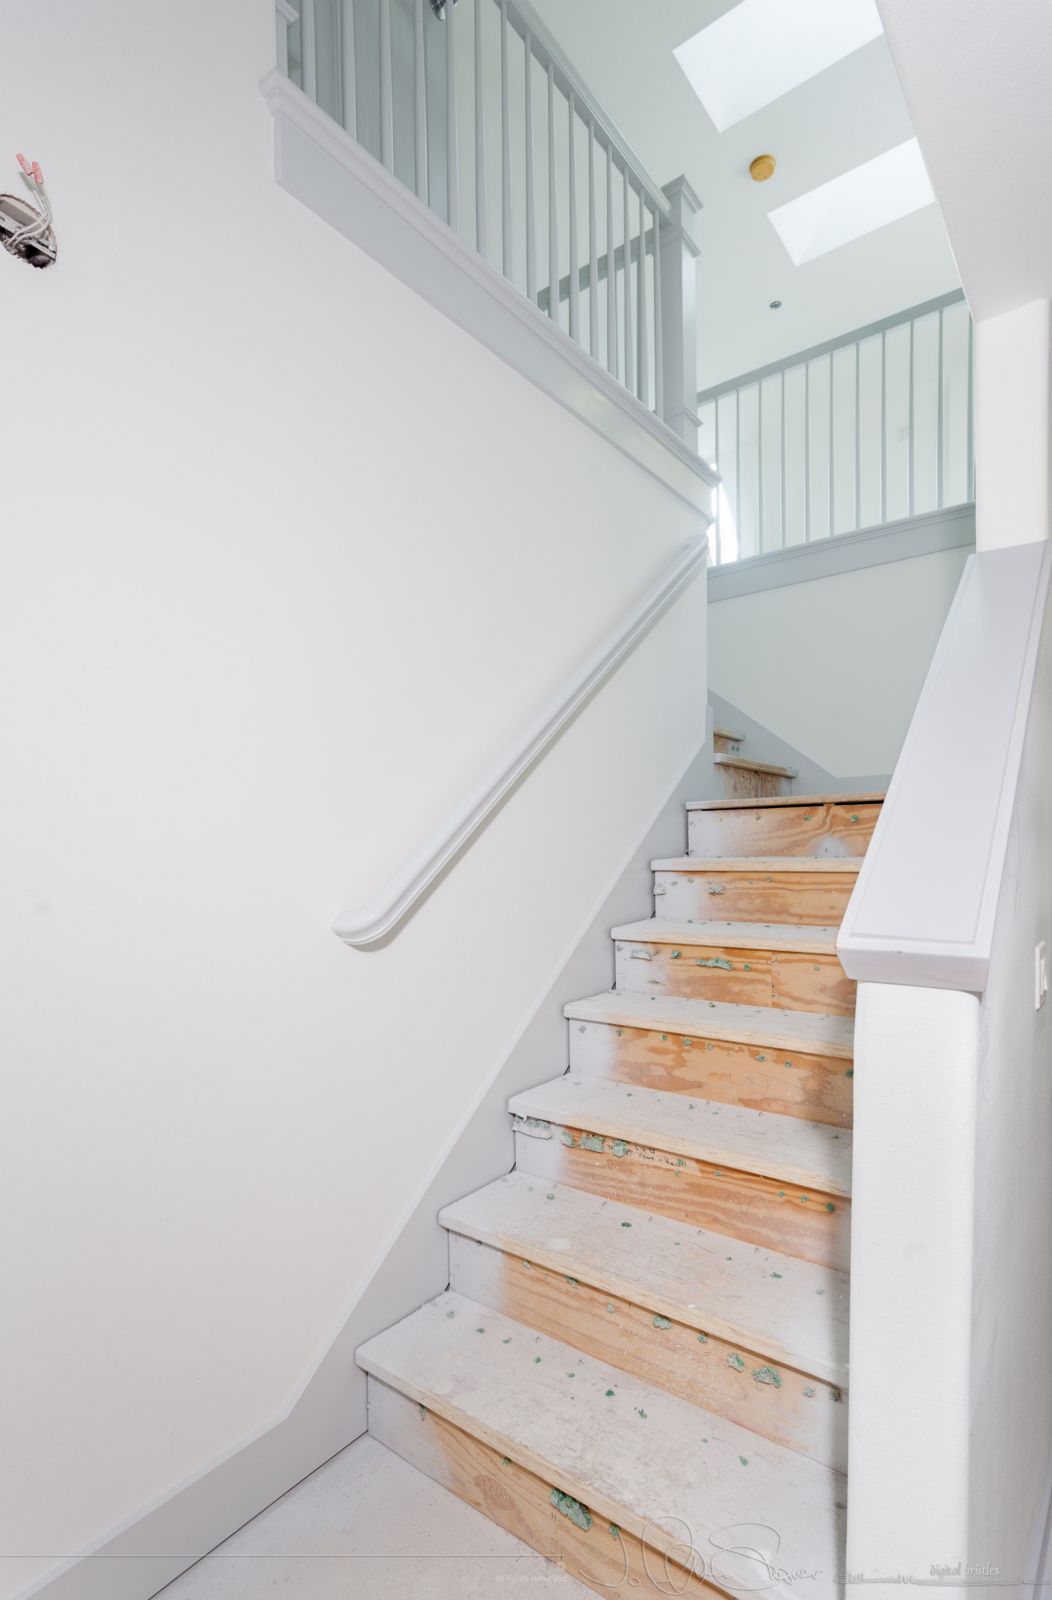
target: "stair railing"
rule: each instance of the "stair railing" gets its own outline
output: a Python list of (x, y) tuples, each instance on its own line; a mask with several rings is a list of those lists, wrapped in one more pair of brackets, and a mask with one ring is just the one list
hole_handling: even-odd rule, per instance
[(634, 398), (696, 451), (698, 435), (692, 223), (701, 204), (683, 178), (661, 187), (604, 111), (527, 0), (276, 0), (278, 68), (598, 363)]
[(974, 501), (973, 328), (963, 292), (958, 290), (706, 390), (698, 395), (701, 453), (716, 465), (725, 486), (719, 500), (714, 559), (720, 564), (938, 511)]

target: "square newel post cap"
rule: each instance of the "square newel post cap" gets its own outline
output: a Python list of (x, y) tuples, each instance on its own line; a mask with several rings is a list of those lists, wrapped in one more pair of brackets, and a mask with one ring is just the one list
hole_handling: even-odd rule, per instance
[(665, 225), (668, 230), (681, 235), (683, 243), (696, 255), (700, 251), (693, 232), (695, 219), (702, 208), (702, 202), (685, 176), (680, 175), (663, 186), (663, 192), (670, 203), (670, 212)]

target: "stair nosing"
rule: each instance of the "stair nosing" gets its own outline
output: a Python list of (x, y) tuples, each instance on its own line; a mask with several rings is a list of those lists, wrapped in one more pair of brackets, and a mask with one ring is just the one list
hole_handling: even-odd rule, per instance
[(784, 806), (810, 806), (884, 803), (887, 791), (816, 795), (799, 795), (734, 798), (685, 802), (685, 809), (689, 812), (734, 809), (757, 809)]
[(618, 943), (652, 944), (678, 944), (727, 948), (773, 950), (788, 953), (835, 955), (839, 925), (817, 925), (708, 920), (695, 921), (657, 917), (621, 925), (611, 929), (611, 937)]
[(716, 752), (713, 757), (713, 765), (729, 768), (733, 770), (746, 770), (787, 779), (795, 779), (798, 775), (797, 769), (793, 769), (728, 752)]
[(733, 872), (740, 873), (750, 872), (775, 874), (782, 872), (793, 874), (816, 872), (824, 876), (848, 875), (856, 876), (861, 869), (863, 858), (843, 856), (743, 856), (709, 857), (685, 855), (667, 858), (656, 858), (649, 863), (652, 871), (699, 873)]
[(559, 1200), (586, 1209), (590, 1204), (619, 1221), (629, 1215), (638, 1229), (630, 1238), (642, 1240), (649, 1222), (694, 1248), (698, 1239), (710, 1241), (723, 1259), (725, 1247), (734, 1247), (757, 1259), (768, 1276), (779, 1267), (778, 1281), (791, 1284), (794, 1272), (821, 1282), (827, 1313), (840, 1308), (839, 1296), (844, 1295), (844, 1318), (829, 1318), (846, 1326), (847, 1272), (801, 1260), (769, 1248), (744, 1244), (740, 1238), (684, 1223), (556, 1182), (550, 1191), (543, 1179), (515, 1171), (441, 1209), (439, 1224), (452, 1233), (560, 1273), (570, 1268), (579, 1281), (716, 1337), (846, 1390), (848, 1383), (848, 1362), (830, 1353), (817, 1353), (759, 1325), (759, 1319), (734, 1318), (730, 1310), (713, 1310), (719, 1296), (699, 1279), (700, 1306), (644, 1281), (634, 1262), (623, 1274), (586, 1258), (578, 1251), (559, 1250), (521, 1229), (517, 1235), (487, 1224), (478, 1215), (483, 1200), (510, 1186), (517, 1191), (556, 1194)]
[[(733, 1171), (746, 1173), (849, 1201), (852, 1131), (800, 1118), (642, 1087), (572, 1071), (511, 1096), (508, 1111), (525, 1122), (580, 1128), (599, 1137), (663, 1151)], [(823, 1146), (821, 1161), (810, 1151), (793, 1156), (791, 1145), (804, 1143), (808, 1133)], [(672, 1102), (676, 1125), (671, 1129), (654, 1120), (653, 1111), (668, 1102)], [(579, 1087), (591, 1091), (591, 1102), (584, 1093), (576, 1105), (563, 1098)], [(618, 1090), (636, 1102), (630, 1109), (618, 1103)], [(778, 1137), (790, 1142), (789, 1152), (775, 1148)], [(685, 1132), (693, 1120), (692, 1134)]]
[[(667, 995), (644, 995), (629, 991), (610, 990), (566, 1004), (563, 1009), (567, 1020), (634, 1027), (677, 1034), (687, 1037), (783, 1047), (804, 1054), (833, 1056), (853, 1060), (854, 1017), (833, 1014), (783, 1010)], [(850, 1035), (846, 1043), (838, 1037), (823, 1037), (823, 1023), (827, 1033)], [(818, 1031), (808, 1036), (807, 1029), (818, 1025)], [(794, 1019), (800, 1019), (798, 1030)]]

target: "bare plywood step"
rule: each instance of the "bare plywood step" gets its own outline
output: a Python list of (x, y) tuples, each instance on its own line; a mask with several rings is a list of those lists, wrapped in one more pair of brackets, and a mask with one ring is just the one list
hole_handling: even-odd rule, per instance
[(616, 988), (622, 992), (659, 993), (742, 1004), (846, 1014), (854, 1010), (855, 986), (845, 975), (836, 954), (837, 926), (688, 920), (659, 917), (614, 928)]
[[(850, 1136), (841, 1129), (743, 1109), (572, 1075), (518, 1097), (511, 1104), (520, 1117), (515, 1132), (516, 1167), (553, 1185), (559, 1183), (815, 1263), (845, 1270), (850, 1254), (850, 1203), (845, 1196), (849, 1159), (833, 1153)], [(800, 1183), (788, 1175), (790, 1171), (819, 1181)]]
[[(612, 1141), (627, 1140), (725, 1168), (770, 1177), (827, 1195), (850, 1196), (851, 1135), (828, 1125), (706, 1101), (691, 1102), (678, 1095), (669, 1095), (575, 1073), (569, 1073), (512, 1097), (508, 1110), (525, 1121), (587, 1131)], [(553, 1137), (551, 1142), (567, 1149), (565, 1142)]]
[(864, 855), (880, 814), (882, 793), (836, 796), (780, 796), (756, 799), (688, 803), (688, 846), (690, 854), (705, 857), (763, 856), (852, 857)]
[(553, 1269), (685, 1325), (845, 1388), (847, 1383), (848, 1275), (770, 1251), (742, 1246), (738, 1240), (600, 1198), (585, 1191), (558, 1185), (551, 1189), (528, 1175), (516, 1171), (442, 1210), (439, 1221), (449, 1230), (522, 1259)]
[(568, 1005), (570, 1066), (573, 1070), (630, 1084), (844, 1126), (851, 1124), (853, 1077), (853, 1018), (684, 998), (609, 991)]
[[(550, 1485), (574, 1523), (612, 1539), (622, 1530), (683, 1561), (683, 1526), (689, 1528), (694, 1550), (710, 1555), (724, 1530), (746, 1523), (778, 1529), (777, 1570), (818, 1572), (807, 1584), (811, 1600), (835, 1600), (842, 1586), (845, 1480), (838, 1473), (547, 1336), (454, 1293), (446, 1293), (362, 1347), (356, 1359), (371, 1376), (416, 1404), (421, 1425), (431, 1414), (456, 1427)], [(776, 1576), (765, 1583), (766, 1594), (789, 1600), (796, 1586)]]
[(726, 753), (735, 754), (739, 753), (741, 745), (744, 741), (744, 735), (726, 729), (714, 728), (713, 732), (714, 750), (718, 753)]
[(751, 857), (706, 857), (687, 856), (653, 860), (655, 905), (661, 917), (700, 920), (712, 917), (751, 922), (787, 922), (817, 925), (840, 925), (861, 867), (861, 858)]
[[(761, 807), (794, 806), (814, 806), (827, 804), (844, 805), (855, 804), (882, 803), (886, 794), (881, 791), (819, 795), (794, 795), (786, 797), (770, 797), (756, 804)], [(705, 811), (731, 809), (751, 809), (754, 803), (748, 800), (729, 800), (718, 799), (706, 801), (688, 801), (685, 808), (689, 811)]]
[(763, 762), (750, 757), (726, 753), (717, 753), (714, 757), (714, 765), (721, 767), (745, 770), (793, 780), (798, 775), (796, 769)]

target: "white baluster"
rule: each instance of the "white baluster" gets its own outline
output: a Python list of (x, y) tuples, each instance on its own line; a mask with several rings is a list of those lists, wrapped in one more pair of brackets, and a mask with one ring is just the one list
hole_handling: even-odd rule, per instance
[(861, 529), (861, 395), (860, 372), (860, 343), (855, 341), (855, 393), (854, 404), (855, 408), (854, 481), (855, 500), (854, 519), (856, 531)]
[[(475, 160), (476, 238), (476, 249), (484, 258), (488, 253), (488, 233), (485, 132), (485, 94), (482, 45), (482, 26), (483, 8), (490, 0), (475, 0), (474, 19), (474, 104)], [(447, 0), (447, 5), (451, 5), (453, 0)]]
[(937, 422), (937, 507), (942, 509), (944, 501), (944, 343), (944, 313), (941, 307), (938, 314), (938, 397)]
[[(427, 204), (429, 191), (425, 39), (424, 0), (415, 0), (414, 17), (414, 106), (416, 195)], [(346, 9), (351, 9), (354, 0), (345, 0)]]
[(314, 0), (299, 0), (300, 6), (302, 74), (304, 91), (313, 101), (317, 101), (317, 49)]
[(613, 145), (608, 141), (606, 157), (606, 239), (607, 331), (607, 368), (616, 379), (619, 375), (619, 365), (617, 319), (617, 279), (614, 228), (613, 183)]
[(664, 418), (664, 333), (662, 307), (661, 236), (661, 216), (656, 204), (653, 209), (654, 229), (654, 314), (655, 338), (654, 348), (655, 356), (655, 411), (659, 418)]
[(525, 147), (526, 207), (526, 254), (527, 296), (532, 303), (537, 304), (536, 261), (536, 226), (534, 124), (532, 80), (532, 68), (533, 54), (531, 33), (527, 30), (524, 37), (525, 51)]
[(556, 152), (554, 63), (549, 59), (547, 75), (548, 79), (548, 184), (549, 218), (549, 316), (558, 326), (560, 293), (558, 237), (558, 185)]
[(357, 138), (357, 106), (356, 83), (355, 31), (354, 0), (343, 0), (340, 19), (342, 107), (344, 129), (353, 137)]
[(908, 388), (908, 515), (913, 517), (915, 509), (915, 321), (911, 319), (909, 326)]
[(568, 238), (570, 262), (569, 289), (569, 330), (571, 338), (579, 342), (579, 296), (577, 192), (576, 153), (576, 118), (575, 97), (571, 90), (569, 97), (568, 144), (569, 168), (569, 233)]
[(588, 166), (588, 217), (589, 239), (589, 345), (591, 357), (598, 359), (599, 347), (598, 294), (597, 226), (595, 177), (595, 137), (594, 120), (589, 118)]
[(455, 230), (458, 225), (458, 147), (457, 129), (455, 51), (454, 37), (456, 8), (453, 0), (446, 0), (444, 12), (446, 36), (446, 85), (447, 137), (446, 141), (447, 177), (447, 221)]
[(507, 0), (500, 0), (502, 153), (502, 262), (504, 275), (510, 279), (514, 270), (513, 251), (511, 156), (511, 132)]
[(393, 171), (394, 165), (393, 132), (393, 92), (390, 0), (380, 0), (380, 98), (381, 120), (381, 159), (387, 171)]
[(624, 328), (625, 360), (624, 385), (631, 393), (634, 389), (635, 377), (631, 261), (630, 212), (630, 187), (627, 163), (623, 170), (624, 267)]
[(646, 209), (644, 191), (640, 188), (640, 219), (639, 250), (637, 272), (637, 332), (638, 338), (637, 395), (644, 404), (649, 404), (649, 361), (646, 306), (647, 292), (646, 248)]

